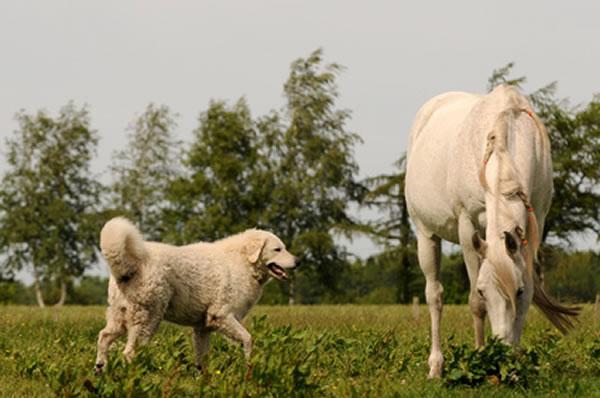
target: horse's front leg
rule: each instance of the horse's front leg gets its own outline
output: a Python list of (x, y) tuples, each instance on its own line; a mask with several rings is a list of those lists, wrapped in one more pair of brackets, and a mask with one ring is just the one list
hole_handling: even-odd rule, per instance
[(417, 232), (418, 244), (418, 258), (420, 266), (426, 278), (426, 286), (425, 290), (426, 300), (429, 308), (431, 320), (431, 351), (428, 362), (430, 369), (429, 378), (437, 378), (441, 377), (444, 359), (442, 354), (441, 347), (440, 325), (442, 310), (442, 298), (443, 288), (439, 280), (440, 272), (440, 263), (441, 245), (440, 238), (433, 236), (428, 236), (421, 232)]
[(459, 221), (459, 241), (462, 249), (464, 262), (466, 266), (470, 284), (469, 305), (473, 317), (474, 327), (475, 343), (476, 347), (480, 347), (484, 345), (484, 334), (486, 310), (484, 301), (477, 291), (477, 282), (480, 264), (480, 258), (477, 250), (473, 247), (472, 238), (476, 231), (469, 217), (465, 214), (461, 214)]

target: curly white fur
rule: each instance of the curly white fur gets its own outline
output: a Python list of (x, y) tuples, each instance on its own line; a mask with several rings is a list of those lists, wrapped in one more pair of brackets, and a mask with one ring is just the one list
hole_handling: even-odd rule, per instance
[(124, 354), (129, 361), (133, 357), (136, 344), (147, 342), (156, 331), (162, 319), (194, 328), (194, 344), (196, 355), (196, 364), (199, 368), (208, 349), (209, 334), (213, 331), (218, 331), (233, 340), (242, 343), (246, 356), (250, 355), (252, 347), (250, 334), (240, 322), (261, 296), (263, 285), (273, 276), (281, 279), (286, 277), (285, 269), (293, 268), (298, 260), (286, 250), (284, 243), (272, 233), (254, 229), (211, 243), (202, 242), (180, 247), (154, 242), (145, 242), (136, 227), (125, 218), (117, 217), (106, 223), (100, 234), (100, 248), (111, 270), (108, 292), (107, 326), (99, 333), (96, 370), (101, 371), (107, 360), (109, 347), (114, 340), (127, 332), (128, 336)]

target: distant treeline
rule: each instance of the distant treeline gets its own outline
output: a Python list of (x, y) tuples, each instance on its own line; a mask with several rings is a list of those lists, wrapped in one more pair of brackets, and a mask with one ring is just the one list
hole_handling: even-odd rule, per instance
[[(54, 116), (43, 110), (30, 114), (24, 111), (17, 113), (18, 128), (2, 149), (8, 156), (0, 190), (0, 302), (96, 304), (105, 303), (106, 280), (82, 275), (98, 260), (98, 234), (104, 222), (116, 215), (125, 215), (135, 222), (148, 239), (180, 244), (220, 238), (253, 227), (268, 229), (280, 236), (291, 252), (304, 258), (302, 264), (288, 284), (272, 283), (267, 286), (262, 303), (379, 303), (408, 302), (416, 295), (422, 296), (423, 280), (416, 259), (416, 246), (404, 199), (404, 155), (398, 152), (398, 160), (390, 172), (360, 180), (354, 153), (361, 137), (347, 128), (352, 111), (337, 108), (339, 64), (325, 64), (321, 50), (294, 61), (283, 89), (285, 105), (256, 118), (243, 98), (231, 104), (214, 100), (201, 112), (191, 142), (183, 143), (176, 138), (177, 116), (168, 106), (151, 104), (133, 119), (128, 131), (128, 145), (115, 153), (108, 171), (113, 181), (105, 186), (90, 169), (100, 135), (92, 127), (88, 109), (69, 103)], [(572, 107), (566, 100), (556, 98), (554, 82), (528, 95), (551, 137), (554, 166), (555, 195), (542, 238), (545, 244), (541, 259), (548, 288), (561, 298), (576, 301), (591, 301), (599, 287), (598, 253), (566, 250), (582, 234), (600, 232), (600, 97), (595, 96), (589, 103)], [(446, 303), (465, 303), (469, 287), (460, 253), (444, 257), (442, 269)], [(365, 260), (357, 258), (350, 247), (342, 246), (340, 237), (351, 238), (359, 234), (368, 235), (379, 244), (381, 252)], [(512, 64), (494, 71), (488, 82), (488, 90), (499, 84), (521, 85), (525, 78), (509, 79)], [(371, 207), (378, 216), (374, 220), (359, 220), (350, 209)], [(14, 280), (15, 273), (24, 270), (31, 273), (34, 281), (30, 287)]]
[[(424, 281), (416, 264), (410, 268), (410, 275), (404, 275), (399, 270), (397, 259), (393, 257), (378, 256), (352, 263), (344, 274), (340, 276), (340, 289), (317, 298), (304, 295), (309, 290), (306, 286), (298, 285), (298, 292), (303, 302), (312, 304), (325, 303), (382, 304), (391, 304), (401, 302), (404, 295), (420, 297), (420, 303), (424, 303)], [(600, 254), (590, 251), (567, 252), (560, 250), (552, 252), (552, 256), (546, 264), (545, 283), (554, 294), (564, 302), (594, 302), (600, 283)], [(442, 257), (442, 278), (444, 285), (444, 301), (448, 304), (464, 304), (468, 302), (469, 286), (467, 273), (460, 252)], [(66, 304), (89, 305), (106, 305), (108, 278), (87, 275), (68, 284)], [(34, 285), (28, 286), (19, 281), (0, 281), (0, 304), (14, 304), (29, 305), (36, 304)], [(287, 304), (287, 297), (282, 296), (275, 281), (267, 285), (260, 304)], [(43, 294), (49, 303), (59, 301), (60, 289), (56, 283), (50, 281), (42, 283)], [(404, 277), (409, 279), (408, 292), (402, 291)]]

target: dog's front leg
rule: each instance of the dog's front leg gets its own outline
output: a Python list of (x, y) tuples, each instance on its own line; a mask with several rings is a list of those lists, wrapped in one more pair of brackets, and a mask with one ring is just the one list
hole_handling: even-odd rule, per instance
[(205, 362), (209, 348), (210, 331), (208, 329), (200, 327), (193, 328), (193, 342), (195, 354), (195, 364), (198, 370), (203, 370), (203, 366), (205, 366)]
[(114, 320), (109, 308), (107, 326), (99, 333), (98, 340), (98, 346), (95, 367), (96, 373), (101, 373), (105, 364), (106, 364), (108, 357), (108, 351), (113, 341), (125, 333), (125, 328), (123, 323)]
[(207, 326), (213, 327), (227, 337), (243, 345), (244, 353), (247, 361), (249, 361), (252, 350), (252, 339), (250, 333), (245, 328), (233, 315), (230, 314), (222, 317), (217, 315), (209, 315), (207, 321)]

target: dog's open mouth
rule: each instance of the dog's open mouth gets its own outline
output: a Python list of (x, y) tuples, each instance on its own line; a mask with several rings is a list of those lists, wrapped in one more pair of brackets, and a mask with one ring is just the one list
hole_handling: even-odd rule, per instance
[(271, 275), (280, 280), (285, 280), (289, 279), (287, 274), (283, 268), (274, 263), (268, 263), (267, 267)]

